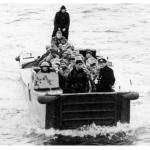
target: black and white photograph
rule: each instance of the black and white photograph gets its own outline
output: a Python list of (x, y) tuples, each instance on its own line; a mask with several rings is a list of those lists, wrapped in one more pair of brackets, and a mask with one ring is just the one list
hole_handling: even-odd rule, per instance
[(39, 3), (25, 2), (23, 3), (0, 2), (0, 7), (0, 146), (4, 145), (61, 146), (88, 146), (116, 146), (137, 146), (141, 145), (150, 146), (150, 3), (130, 3), (126, 2), (122, 3), (88, 2), (59, 2), (45, 3), (41, 1)]

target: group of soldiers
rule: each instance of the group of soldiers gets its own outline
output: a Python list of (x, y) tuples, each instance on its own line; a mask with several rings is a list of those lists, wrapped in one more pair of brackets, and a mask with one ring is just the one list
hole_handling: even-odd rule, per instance
[(112, 87), (115, 83), (115, 79), (114, 74), (112, 69), (108, 67), (107, 62), (107, 60), (101, 57), (96, 58), (92, 55), (92, 51), (91, 50), (87, 50), (85, 55), (84, 56), (68, 42), (68, 37), (70, 21), (70, 17), (68, 11), (67, 13), (66, 8), (65, 6), (61, 6), (60, 10), (56, 13), (54, 20), (54, 30), (52, 35), (51, 44), (51, 45), (46, 46), (46, 53), (36, 60), (37, 65), (41, 67), (41, 71), (46, 73), (52, 71), (52, 70), (58, 73), (59, 77), (59, 85), (61, 89), (62, 89), (64, 93), (74, 93), (95, 92), (106, 92), (113, 91)]
[(50, 70), (53, 70), (58, 73), (59, 77), (59, 84), (64, 93), (74, 93), (95, 92), (107, 92), (112, 91), (112, 87), (115, 81), (115, 76), (114, 78), (113, 70), (107, 66), (107, 60), (101, 57), (96, 58), (92, 56), (92, 52), (91, 50), (87, 50), (85, 56), (85, 57), (76, 49), (75, 49), (73, 45), (69, 44), (68, 40), (63, 36), (61, 31), (57, 31), (55, 36), (53, 38), (52, 36), (51, 45), (46, 46), (46, 53), (43, 55), (37, 60), (39, 67), (41, 67), (42, 72), (50, 72)]

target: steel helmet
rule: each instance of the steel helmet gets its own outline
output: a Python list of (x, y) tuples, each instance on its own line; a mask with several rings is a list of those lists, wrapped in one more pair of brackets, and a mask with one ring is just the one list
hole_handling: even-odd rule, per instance
[(40, 67), (50, 67), (50, 64), (47, 62), (45, 61), (41, 63)]

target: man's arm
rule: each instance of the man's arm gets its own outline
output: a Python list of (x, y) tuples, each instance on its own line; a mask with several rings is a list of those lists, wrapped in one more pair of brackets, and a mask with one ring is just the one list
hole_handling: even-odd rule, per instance
[(68, 43), (67, 39), (63, 36), (61, 42), (62, 45), (64, 45)]
[(88, 92), (90, 88), (90, 82), (88, 74), (85, 73), (84, 75), (85, 83), (85, 92)]
[(109, 83), (111, 86), (114, 85), (115, 81), (114, 73), (113, 70), (110, 70), (109, 77)]
[(65, 28), (68, 29), (69, 29), (70, 21), (70, 17), (68, 12), (66, 15), (66, 23)]
[(59, 16), (58, 12), (57, 12), (54, 19), (54, 26), (57, 30), (59, 27)]
[(71, 92), (71, 86), (72, 82), (70, 81), (72, 81), (71, 72), (70, 72), (67, 78), (66, 87), (66, 89), (68, 93)]
[(57, 49), (56, 41), (54, 37), (51, 39), (51, 46), (53, 49)]

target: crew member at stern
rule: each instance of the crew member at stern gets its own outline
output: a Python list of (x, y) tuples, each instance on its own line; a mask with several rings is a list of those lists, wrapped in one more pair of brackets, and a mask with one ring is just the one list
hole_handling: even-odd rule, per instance
[(115, 81), (115, 79), (114, 74), (112, 69), (107, 66), (107, 62), (104, 58), (100, 58), (98, 61), (98, 67), (99, 71), (98, 78), (98, 83), (96, 85), (96, 91), (99, 92), (111, 92), (113, 91), (112, 86), (114, 85)]
[(67, 39), (68, 39), (69, 29), (70, 21), (70, 17), (68, 12), (66, 12), (66, 8), (65, 6), (61, 6), (60, 11), (56, 13), (54, 20), (54, 30), (52, 36), (53, 38), (56, 34), (56, 33), (58, 30), (61, 31), (63, 36)]

